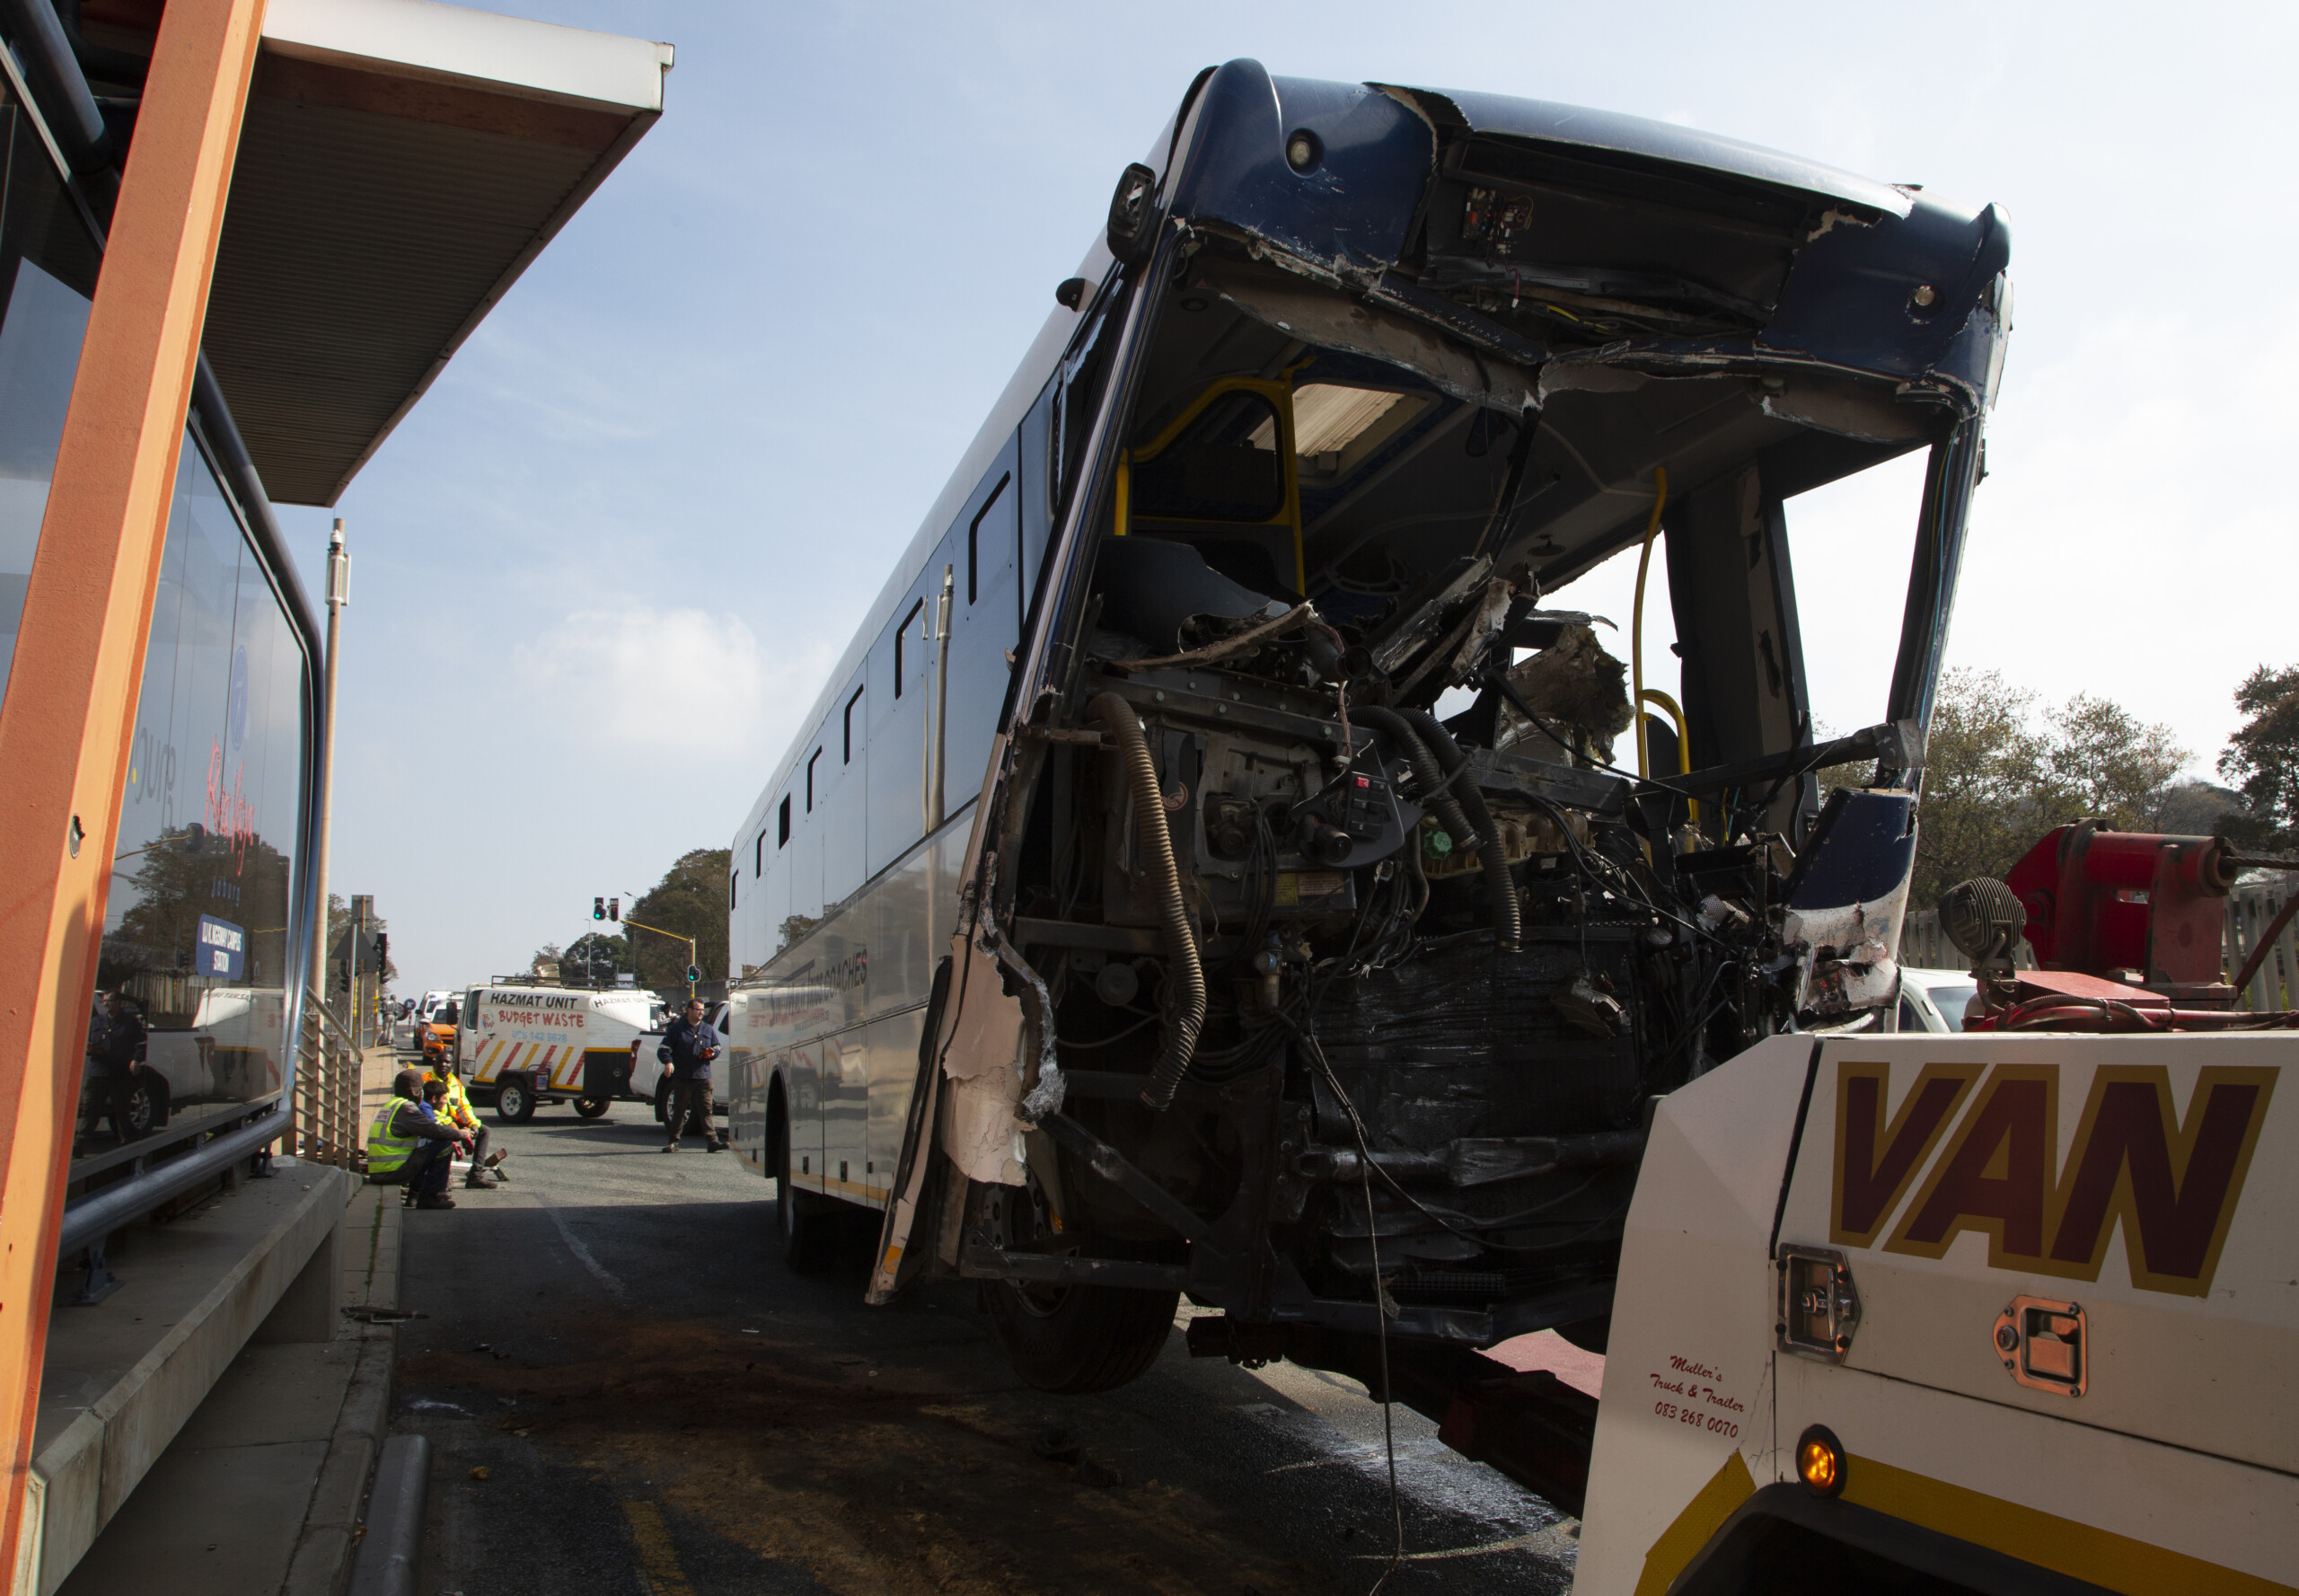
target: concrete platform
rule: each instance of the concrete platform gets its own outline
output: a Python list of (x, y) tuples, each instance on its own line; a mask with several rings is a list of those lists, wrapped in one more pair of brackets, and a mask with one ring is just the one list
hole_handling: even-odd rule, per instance
[(13, 1587), (20, 1596), (51, 1596), (95, 1543), (260, 1327), (267, 1339), (325, 1346), (335, 1339), (343, 1260), (339, 1247), (350, 1178), (339, 1169), (281, 1162), (275, 1179), (243, 1182), (238, 1190), (163, 1227), (137, 1227), (117, 1233), (110, 1250), (111, 1266), (125, 1286), (94, 1307), (76, 1307), (59, 1291), (51, 1317), (26, 1505), (26, 1530)]
[[(317, 1343), (274, 1338), (289, 1326), (261, 1326), (60, 1588), (59, 1596), (145, 1596), (163, 1581), (171, 1596), (333, 1595), (350, 1558), (366, 1486), (388, 1417), (395, 1331), (339, 1317), (331, 1341)], [(357, 1188), (346, 1213), (339, 1254), (341, 1298), (348, 1306), (391, 1307), (396, 1300), (400, 1214), (395, 1190)]]

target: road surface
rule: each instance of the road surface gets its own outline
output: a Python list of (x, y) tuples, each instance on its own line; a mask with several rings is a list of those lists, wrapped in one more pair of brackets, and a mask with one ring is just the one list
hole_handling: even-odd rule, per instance
[[(646, 1106), (626, 1102), (595, 1123), (546, 1107), (528, 1125), (496, 1127), (514, 1180), (494, 1193), (457, 1192), (457, 1211), (407, 1214), (401, 1304), (428, 1315), (403, 1327), (394, 1427), (428, 1435), (435, 1451), (422, 1588), (429, 1596), (741, 1596), (1063, 1592), (1317, 1596), (1370, 1590), (1393, 1543), (1380, 1411), (1353, 1382), (1281, 1364), (1255, 1373), (1187, 1355), (1178, 1332), (1158, 1364), (1134, 1386), (1088, 1398), (1052, 1398), (1021, 1385), (1001, 1359), (968, 1284), (934, 1283), (886, 1310), (860, 1305), (873, 1229), (866, 1222), (830, 1275), (795, 1277), (774, 1254), (771, 1183), (695, 1142), (667, 1157)], [(1441, 1447), (1430, 1423), (1400, 1407), (1394, 1415), (1408, 1558), (1385, 1589), (1392, 1593), (1557, 1592), (1569, 1585), (1577, 1526), (1498, 1475)]]

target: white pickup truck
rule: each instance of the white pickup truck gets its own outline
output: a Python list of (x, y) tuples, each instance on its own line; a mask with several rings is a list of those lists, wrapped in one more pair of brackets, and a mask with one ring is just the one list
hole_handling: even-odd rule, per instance
[[(630, 1097), (650, 1099), (657, 1124), (666, 1121), (669, 1083), (657, 1053), (664, 1042), (672, 1011), (663, 1009), (648, 1030), (633, 1041), (628, 1091)], [(731, 1066), (724, 1053), (713, 1071), (713, 1113), (721, 1118), (729, 1113), (727, 1071)], [(728, 1006), (722, 1001), (711, 1007), (708, 1018), (723, 1038), (727, 1034)]]

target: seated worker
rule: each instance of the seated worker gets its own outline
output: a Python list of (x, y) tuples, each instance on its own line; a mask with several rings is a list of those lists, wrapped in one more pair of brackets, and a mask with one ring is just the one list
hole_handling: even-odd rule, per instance
[(466, 1142), (452, 1126), (427, 1115), (422, 1099), (422, 1073), (412, 1069), (401, 1071), (394, 1080), (392, 1098), (379, 1110), (368, 1131), (367, 1144), (369, 1184), (405, 1185), (416, 1192), (418, 1208), (451, 1209), (457, 1205), (445, 1193), (454, 1149)]
[(506, 1154), (501, 1150), (488, 1154), (489, 1132), (473, 1113), (463, 1084), (451, 1060), (441, 1053), (426, 1054), (429, 1067), (425, 1078), (427, 1095), (431, 1085), (439, 1085), (445, 1093), (438, 1116), (472, 1143), (471, 1161), (464, 1184), (468, 1189), (488, 1189), (506, 1178), (498, 1168)]

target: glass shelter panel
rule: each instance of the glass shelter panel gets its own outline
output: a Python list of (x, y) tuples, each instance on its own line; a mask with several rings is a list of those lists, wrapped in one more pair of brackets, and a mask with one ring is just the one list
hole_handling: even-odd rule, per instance
[(290, 1068), (291, 911), (310, 721), (304, 656), (291, 621), (194, 435), (182, 450), (139, 697), (89, 1037), (83, 1151), (99, 1151), (109, 1136), (146, 1129), (203, 1105), (246, 1102), (281, 1089)]
[(5, 146), (4, 184), (0, 189), (0, 683), (5, 680), (13, 663), (26, 590), (89, 314), (99, 259), (92, 238), (73, 206), (37, 131), (12, 93), (0, 87), (0, 140)]

